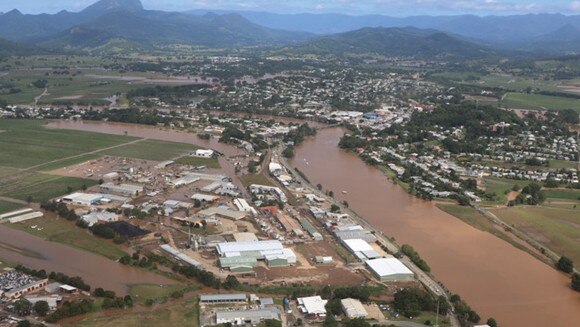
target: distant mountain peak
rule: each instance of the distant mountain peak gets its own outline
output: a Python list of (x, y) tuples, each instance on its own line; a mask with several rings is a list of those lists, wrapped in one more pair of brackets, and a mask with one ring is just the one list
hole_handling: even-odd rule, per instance
[(81, 12), (88, 13), (103, 14), (108, 12), (119, 11), (125, 11), (136, 12), (143, 11), (144, 8), (140, 0), (101, 0), (86, 8)]

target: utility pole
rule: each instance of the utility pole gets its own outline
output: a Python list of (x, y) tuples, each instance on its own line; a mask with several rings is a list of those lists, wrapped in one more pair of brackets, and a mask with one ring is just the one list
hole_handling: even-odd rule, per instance
[(437, 327), (439, 327), (438, 323), (439, 311), (439, 297), (437, 300), (437, 308), (436, 321), (434, 326)]

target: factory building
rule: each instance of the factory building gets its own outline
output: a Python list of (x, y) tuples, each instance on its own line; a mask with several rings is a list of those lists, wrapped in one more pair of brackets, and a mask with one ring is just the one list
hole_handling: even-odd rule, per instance
[(325, 307), (328, 301), (329, 300), (324, 300), (319, 296), (313, 296), (309, 297), (298, 298), (297, 300), (299, 307), (302, 313), (309, 316), (313, 316), (322, 317), (326, 316), (326, 309)]
[(296, 264), (297, 260), (295, 253), (290, 249), (284, 248), (280, 242), (276, 240), (269, 240), (267, 241), (256, 241), (234, 242), (221, 243), (216, 246), (216, 249), (221, 258), (246, 258), (244, 259), (230, 259), (224, 260), (220, 259), (220, 265), (223, 267), (234, 267), (238, 265), (245, 265), (249, 266), (254, 264), (254, 261), (264, 260), (268, 266), (273, 267), (286, 266)]
[(200, 303), (208, 304), (225, 303), (247, 303), (247, 295), (243, 293), (237, 293), (235, 294), (212, 294), (200, 295)]
[(365, 318), (369, 315), (368, 314), (361, 302), (359, 300), (350, 298), (346, 298), (341, 300), (341, 304), (343, 311), (347, 317), (348, 317), (352, 319), (361, 318)]
[(110, 192), (124, 195), (129, 196), (135, 196), (143, 192), (143, 186), (140, 185), (124, 184), (105, 183), (100, 185), (100, 188), (108, 192)]
[(247, 216), (247, 212), (233, 210), (227, 207), (223, 206), (213, 207), (199, 211), (198, 215), (203, 219), (215, 216), (236, 221), (244, 218)]
[(362, 261), (379, 258), (380, 256), (367, 242), (361, 239), (347, 239), (341, 241), (349, 251), (356, 257)]
[(400, 261), (393, 257), (387, 258), (382, 258), (365, 261), (367, 266), (375, 275), (379, 280), (383, 282), (387, 281), (404, 280), (410, 280), (414, 278), (414, 273), (408, 268)]
[(248, 325), (246, 324), (256, 325), (263, 321), (268, 320), (280, 320), (280, 310), (274, 307), (270, 307), (268, 308), (255, 309), (247, 310), (231, 310), (233, 311), (217, 310), (216, 313), (216, 324), (225, 324), (229, 323), (233, 325)]

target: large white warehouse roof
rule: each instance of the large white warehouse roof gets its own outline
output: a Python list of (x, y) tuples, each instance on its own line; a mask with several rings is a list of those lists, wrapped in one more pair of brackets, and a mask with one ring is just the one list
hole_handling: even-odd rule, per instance
[(371, 270), (381, 277), (386, 277), (396, 275), (413, 275), (413, 272), (402, 263), (402, 262), (395, 258), (391, 257), (392, 258), (382, 258), (370, 260), (366, 261), (366, 263)]

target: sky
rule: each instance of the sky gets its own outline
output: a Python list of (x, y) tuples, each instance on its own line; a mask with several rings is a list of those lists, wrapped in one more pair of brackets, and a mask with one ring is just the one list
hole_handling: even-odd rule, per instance
[[(280, 13), (300, 13), (304, 12), (321, 13), (343, 13), (356, 15), (369, 14), (379, 14), (395, 16), (424, 15), (453, 15), (457, 14), (498, 15), (555, 12), (566, 14), (580, 14), (580, 0), (141, 0), (146, 9), (178, 11), (183, 11), (191, 9), (228, 9), (275, 12)], [(79, 11), (97, 0), (0, 0), (0, 12), (6, 12), (13, 9), (17, 9), (24, 13), (55, 13), (63, 9), (70, 11)]]

